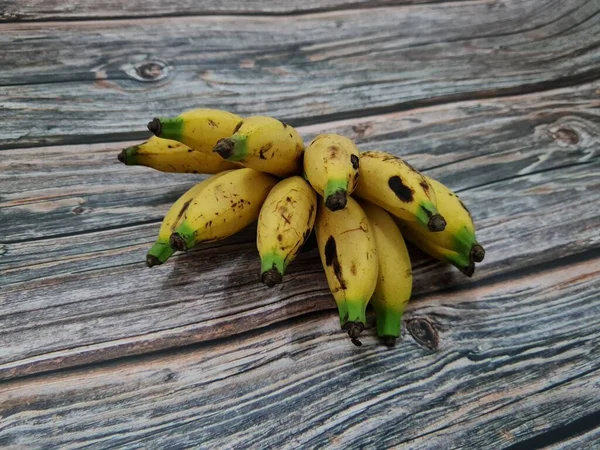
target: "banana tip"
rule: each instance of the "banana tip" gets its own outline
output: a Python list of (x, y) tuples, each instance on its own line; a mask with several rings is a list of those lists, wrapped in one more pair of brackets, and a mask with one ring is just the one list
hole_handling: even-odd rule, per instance
[(213, 149), (213, 151), (219, 154), (222, 158), (227, 159), (233, 155), (234, 151), (234, 143), (231, 139), (227, 138), (221, 138), (217, 143)]
[(325, 201), (325, 205), (329, 210), (334, 211), (341, 210), (345, 208), (347, 203), (347, 198), (346, 191), (340, 190), (328, 196)]
[(392, 336), (383, 336), (382, 340), (383, 340), (384, 345), (385, 345), (388, 347), (394, 347), (396, 344), (396, 337)]
[(261, 282), (267, 286), (267, 287), (271, 288), (278, 284), (282, 283), (282, 275), (276, 268), (272, 268), (267, 270), (261, 274)]
[(150, 132), (157, 136), (160, 136), (161, 132), (162, 125), (160, 120), (159, 118), (155, 118), (147, 124), (147, 127)]
[(429, 230), (432, 232), (440, 232), (444, 230), (446, 226), (446, 222), (444, 218), (439, 214), (435, 214), (430, 217), (430, 218), (427, 225)]
[(162, 264), (162, 263), (156, 256), (152, 255), (147, 255), (146, 258), (146, 265), (151, 268), (153, 266)]
[(472, 277), (475, 271), (475, 265), (472, 263), (462, 269), (462, 273), (467, 276), (470, 277)]
[(472, 262), (475, 262), (477, 263), (482, 262), (485, 256), (485, 250), (481, 245), (477, 244), (476, 244), (472, 246), (470, 253), (470, 258)]
[(177, 233), (173, 233), (170, 238), (169, 242), (170, 246), (176, 250), (181, 251), (185, 251), (187, 250), (187, 246), (185, 240), (182, 236)]
[(127, 151), (123, 150), (117, 155), (118, 161), (120, 161), (122, 163), (126, 164), (126, 152)]
[(358, 338), (358, 337), (364, 329), (364, 325), (360, 322), (348, 322), (343, 326), (343, 330), (346, 331), (352, 342), (355, 346), (362, 346), (362, 342)]

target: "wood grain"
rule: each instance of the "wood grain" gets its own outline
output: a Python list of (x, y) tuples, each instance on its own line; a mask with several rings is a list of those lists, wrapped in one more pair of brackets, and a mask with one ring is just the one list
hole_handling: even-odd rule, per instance
[[(10, 223), (1, 242), (0, 336), (5, 344), (0, 348), (0, 378), (7, 378), (231, 336), (309, 312), (334, 307), (315, 251), (303, 255), (291, 266), (284, 285), (269, 291), (257, 282), (258, 265), (252, 228), (228, 241), (206, 245), (188, 255), (177, 256), (166, 265), (151, 270), (143, 267), (144, 254), (169, 203), (188, 187), (191, 179), (114, 165), (114, 152), (105, 145), (5, 151), (10, 163), (2, 167), (3, 181), (9, 192), (0, 199), (0, 218)], [(458, 190), (473, 213), (479, 230), (478, 237), (489, 253), (472, 281), (448, 267), (417, 256), (415, 260), (415, 295), (424, 298), (436, 290), (472, 286), (522, 271), (541, 270), (557, 258), (599, 250), (600, 243), (597, 226), (600, 221), (600, 196), (597, 100), (588, 100), (598, 89), (595, 83), (578, 89), (565, 89), (534, 95), (445, 105), (371, 118), (302, 128), (305, 137), (329, 130), (357, 137), (362, 148), (380, 148), (408, 156), (408, 160)], [(40, 181), (34, 190), (16, 175), (25, 170)], [(80, 214), (73, 213), (73, 207), (83, 208)], [(44, 197), (38, 187), (50, 195)]]
[(300, 2), (293, 0), (279, 0), (275, 2), (268, 0), (204, 0), (200, 3), (189, 0), (181, 0), (176, 3), (153, 0), (130, 0), (125, 2), (113, 0), (4, 0), (0, 20), (6, 22), (23, 21), (74, 20), (108, 18), (118, 19), (136, 17), (182, 16), (220, 14), (235, 15), (278, 15), (301, 14), (346, 9), (356, 9), (395, 5), (402, 6), (424, 3), (441, 3), (461, 0), (308, 0)]
[(593, 357), (600, 345), (600, 302), (600, 261), (597, 254), (592, 259), (574, 260), (543, 272), (511, 273), (510, 280), (476, 284), (466, 289), (451, 289), (411, 302), (405, 320), (419, 317), (433, 323), (441, 338), (437, 352), (421, 348), (407, 334), (394, 350), (378, 346), (373, 337), (366, 337), (363, 348), (355, 348), (339, 333), (335, 313), (319, 314), (222, 341), (153, 356), (4, 383), (0, 393), (0, 446), (32, 447), (42, 442), (49, 447), (135, 448), (180, 446), (191, 442), (209, 448), (388, 448), (402, 445), (412, 449), (451, 448), (504, 448), (533, 437), (552, 445), (552, 431), (562, 426), (561, 441), (574, 437), (583, 449), (598, 432), (598, 422), (569, 431), (570, 423), (600, 410), (600, 359)]
[(295, 126), (394, 111), (452, 101), (494, 97), (580, 84), (598, 78), (599, 62), (600, 5), (594, 0), (567, 2), (556, 0), (485, 1), (416, 5), (405, 8), (377, 8), (304, 15), (296, 17), (196, 17), (116, 21), (3, 24), (0, 45), (8, 49), (3, 55), (4, 69), (0, 75), (0, 98), (5, 99), (0, 115), (3, 126), (2, 148), (100, 142), (143, 138), (147, 121), (155, 115), (174, 115), (183, 110), (201, 106), (227, 109), (246, 115), (263, 113), (285, 119)]

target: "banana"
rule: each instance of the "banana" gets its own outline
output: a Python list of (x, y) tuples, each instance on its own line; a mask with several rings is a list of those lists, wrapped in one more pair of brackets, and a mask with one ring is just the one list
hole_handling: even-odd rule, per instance
[(404, 220), (416, 222), (428, 230), (438, 232), (443, 230), (446, 225), (445, 218), (437, 211), (435, 192), (425, 177), (410, 165), (396, 156), (380, 151), (369, 151), (360, 154), (360, 175), (355, 195), (382, 207), (394, 215)]
[(186, 211), (183, 220), (171, 235), (169, 243), (174, 249), (182, 251), (190, 249), (200, 242), (220, 240), (233, 235), (257, 219), (262, 205), (269, 192), (277, 182), (276, 178), (249, 168), (243, 168), (229, 172), (207, 184), (205, 188), (194, 199)]
[(304, 170), (305, 176), (317, 192), (324, 197), (325, 205), (332, 211), (343, 209), (347, 203), (346, 199), (355, 189), (359, 176), (359, 153), (353, 141), (346, 137), (335, 134), (324, 134), (316, 137), (306, 149), (304, 157)]
[(376, 321), (377, 333), (387, 346), (394, 346), (397, 338), (400, 334), (402, 316), (406, 305), (410, 299), (412, 288), (412, 278), (411, 263), (405, 242), (400, 231), (391, 216), (383, 209), (371, 203), (362, 201), (361, 205), (366, 214), (374, 234), (377, 248), (379, 266), (377, 284), (370, 302), (373, 306), (376, 314)]
[(294, 176), (279, 182), (270, 192), (262, 206), (258, 220), (257, 235), (257, 246), (261, 260), (261, 281), (269, 287), (281, 283), (284, 272), (289, 263), (293, 261), (312, 231), (316, 215), (316, 207), (317, 197), (315, 192), (307, 182), (300, 176)]
[(233, 133), (219, 141), (214, 148), (215, 152), (225, 159), (238, 162), (245, 166), (281, 177), (285, 177), (301, 173), (304, 148), (302, 139), (296, 130), (287, 124), (273, 118), (262, 116), (255, 116), (244, 119), (235, 129)]
[(180, 225), (183, 220), (186, 211), (192, 202), (208, 184), (213, 182), (218, 178), (230, 172), (231, 171), (225, 171), (206, 179), (195, 185), (181, 196), (171, 207), (165, 216), (161, 225), (157, 239), (148, 252), (146, 258), (146, 263), (148, 267), (162, 264), (176, 251), (169, 243), (170, 237), (175, 228)]
[(212, 109), (197, 109), (182, 113), (178, 116), (170, 118), (161, 117), (152, 119), (148, 124), (148, 128), (155, 136), (178, 141), (199, 152), (207, 153), (211, 153), (214, 146), (218, 140), (232, 135), (235, 131), (236, 127), (242, 120), (240, 116), (224, 111)]
[(374, 235), (368, 220), (363, 210), (354, 199), (348, 196), (346, 208), (335, 212), (331, 211), (320, 201), (315, 225), (318, 248), (329, 286), (337, 305), (342, 329), (346, 331), (355, 345), (361, 345), (357, 338), (365, 327), (366, 321), (366, 307), (376, 287), (379, 265)]
[(463, 254), (437, 245), (430, 240), (426, 239), (423, 239), (422, 235), (415, 233), (413, 229), (406, 226), (406, 222), (402, 222), (398, 220), (396, 222), (398, 225), (404, 238), (426, 253), (436, 259), (447, 262), (455, 266), (464, 274), (469, 277), (473, 276), (475, 268), (474, 263), (470, 261), (468, 255)]
[(484, 259), (485, 251), (483, 247), (476, 241), (475, 230), (471, 215), (467, 208), (457, 195), (448, 188), (438, 181), (428, 177), (426, 177), (433, 189), (438, 200), (437, 204), (438, 210), (447, 220), (447, 226), (442, 232), (432, 233), (418, 226), (413, 222), (407, 222), (404, 226), (411, 229), (414, 235), (417, 236), (419, 241), (426, 240), (439, 247), (467, 256), (470, 262), (480, 262)]
[(205, 153), (194, 150), (182, 143), (172, 140), (164, 139), (154, 136), (142, 144), (127, 148), (122, 150), (118, 157), (119, 161), (129, 166), (136, 165), (149, 167), (164, 172), (187, 173), (216, 174), (223, 171), (242, 167), (235, 163), (224, 160), (218, 156), (211, 153)]

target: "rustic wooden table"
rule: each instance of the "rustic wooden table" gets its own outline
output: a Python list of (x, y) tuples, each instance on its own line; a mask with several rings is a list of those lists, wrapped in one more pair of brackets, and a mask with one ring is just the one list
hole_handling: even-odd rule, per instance
[[(0, 13), (0, 448), (386, 448), (535, 448), (545, 445), (571, 449), (598, 448), (600, 435), (600, 0), (280, 0), (229, 1), (1, 0)], [(299, 127), (307, 141), (320, 132), (339, 132), (354, 138), (361, 148), (393, 151), (459, 192), (472, 211), (488, 256), (471, 280), (443, 264), (415, 255), (415, 295), (405, 316), (403, 338), (393, 350), (379, 345), (370, 328), (358, 349), (341, 332), (316, 251), (303, 253), (281, 286), (270, 290), (257, 282), (258, 265), (253, 229), (174, 258), (166, 265), (148, 270), (143, 258), (169, 205), (198, 178), (119, 165), (117, 150), (148, 135), (144, 124), (155, 115), (170, 115), (199, 106), (227, 109), (243, 115), (269, 114)]]

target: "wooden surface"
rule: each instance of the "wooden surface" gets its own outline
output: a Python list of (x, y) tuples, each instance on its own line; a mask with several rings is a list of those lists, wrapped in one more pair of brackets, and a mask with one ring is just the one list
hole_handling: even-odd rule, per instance
[[(113, 1), (7, 1), (0, 11), (0, 124), (0, 423), (1, 448), (156, 448), (314, 448), (593, 448), (600, 435), (600, 44), (600, 2), (543, 0), (228, 2), (128, 2), (118, 14)], [(198, 106), (224, 107), (242, 114), (268, 113), (298, 126), (306, 141), (327, 130), (354, 138), (361, 149), (382, 149), (397, 154), (458, 191), (473, 214), (487, 256), (471, 280), (414, 250), (415, 293), (404, 320), (403, 338), (393, 350), (378, 345), (371, 326), (360, 349), (352, 346), (341, 332), (316, 251), (305, 252), (290, 268), (282, 286), (269, 290), (257, 282), (259, 268), (253, 227), (227, 240), (206, 245), (149, 270), (143, 258), (167, 209), (198, 177), (123, 166), (116, 161), (117, 150), (148, 135), (143, 126), (151, 117)]]

